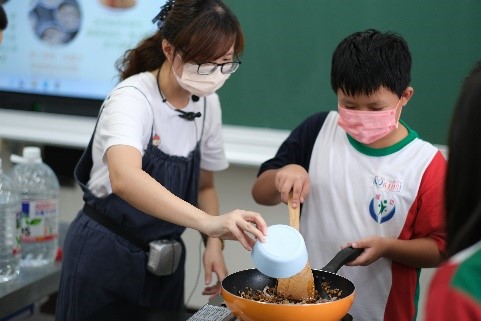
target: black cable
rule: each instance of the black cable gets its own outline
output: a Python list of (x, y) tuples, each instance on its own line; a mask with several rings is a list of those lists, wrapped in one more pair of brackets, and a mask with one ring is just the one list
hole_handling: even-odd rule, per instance
[[(170, 107), (180, 113), (179, 117), (191, 121), (195, 120), (195, 118), (200, 117), (203, 115), (199, 112), (186, 112), (180, 109), (174, 107), (169, 104), (163, 94), (160, 88), (159, 80), (160, 68), (159, 69), (157, 73), (157, 80), (156, 78), (158, 90), (161, 97), (163, 103), (167, 103)], [(192, 100), (196, 103), (199, 99), (199, 97), (195, 95), (192, 95)]]

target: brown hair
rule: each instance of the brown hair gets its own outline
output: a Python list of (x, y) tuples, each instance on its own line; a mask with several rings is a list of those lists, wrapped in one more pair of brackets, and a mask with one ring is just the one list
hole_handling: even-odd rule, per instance
[(120, 75), (120, 81), (138, 73), (153, 70), (160, 67), (165, 60), (165, 56), (162, 50), (162, 40), (165, 39), (175, 47), (174, 55), (181, 51), (183, 61), (193, 61), (200, 63), (216, 60), (227, 52), (234, 43), (234, 55), (240, 55), (244, 48), (244, 40), (242, 31), (238, 20), (232, 11), (220, 0), (176, 0), (173, 6), (163, 19), (162, 25), (158, 31), (144, 40), (135, 48), (127, 50), (124, 54), (116, 63), (116, 67)]

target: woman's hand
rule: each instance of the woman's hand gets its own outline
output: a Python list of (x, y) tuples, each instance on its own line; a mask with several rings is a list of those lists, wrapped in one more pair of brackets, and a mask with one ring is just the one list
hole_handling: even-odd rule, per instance
[(251, 251), (256, 239), (264, 241), (267, 230), (267, 225), (265, 221), (259, 213), (242, 210), (235, 210), (224, 215), (214, 216), (210, 217), (209, 222), (206, 222), (206, 228), (204, 233), (212, 237), (218, 237), (227, 240), (238, 240), (243, 246), (243, 247)]
[[(202, 293), (204, 295), (214, 295), (220, 293), (222, 280), (226, 277), (228, 273), (222, 252), (222, 248), (223, 246), (220, 240), (216, 238), (209, 238), (206, 245), (206, 250), (205, 248), (203, 259), (205, 274), (205, 287)], [(215, 284), (211, 285), (213, 280), (213, 276), (214, 272), (217, 276), (217, 280)]]

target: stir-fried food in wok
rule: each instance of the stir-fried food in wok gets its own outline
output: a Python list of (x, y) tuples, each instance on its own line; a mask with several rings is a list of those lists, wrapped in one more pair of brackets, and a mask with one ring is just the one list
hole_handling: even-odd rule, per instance
[(328, 298), (321, 298), (321, 297), (316, 289), (314, 297), (301, 301), (296, 301), (286, 297), (282, 294), (278, 293), (276, 287), (271, 287), (267, 286), (262, 290), (254, 290), (250, 288), (247, 288), (243, 291), (239, 291), (239, 296), (243, 298), (261, 302), (281, 304), (308, 304), (323, 303), (337, 300), (342, 294), (342, 290), (336, 289), (331, 289), (328, 282), (321, 282), (322, 289), (328, 294)]

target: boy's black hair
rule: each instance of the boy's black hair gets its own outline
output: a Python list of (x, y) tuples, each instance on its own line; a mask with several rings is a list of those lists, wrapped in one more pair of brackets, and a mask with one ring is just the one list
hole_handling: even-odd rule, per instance
[(8, 24), (8, 20), (5, 12), (3, 7), (1, 3), (0, 4), (0, 30), (2, 31), (6, 29)]
[(369, 95), (373, 93), (381, 87), (386, 88), (400, 97), (405, 89), (409, 86), (411, 78), (411, 72), (412, 58), (406, 41), (398, 34), (391, 32), (383, 33), (374, 29), (367, 29), (369, 30), (354, 33), (347, 37), (338, 44), (332, 56), (331, 75), (331, 86), (335, 93), (340, 89), (348, 96), (363, 95)]

